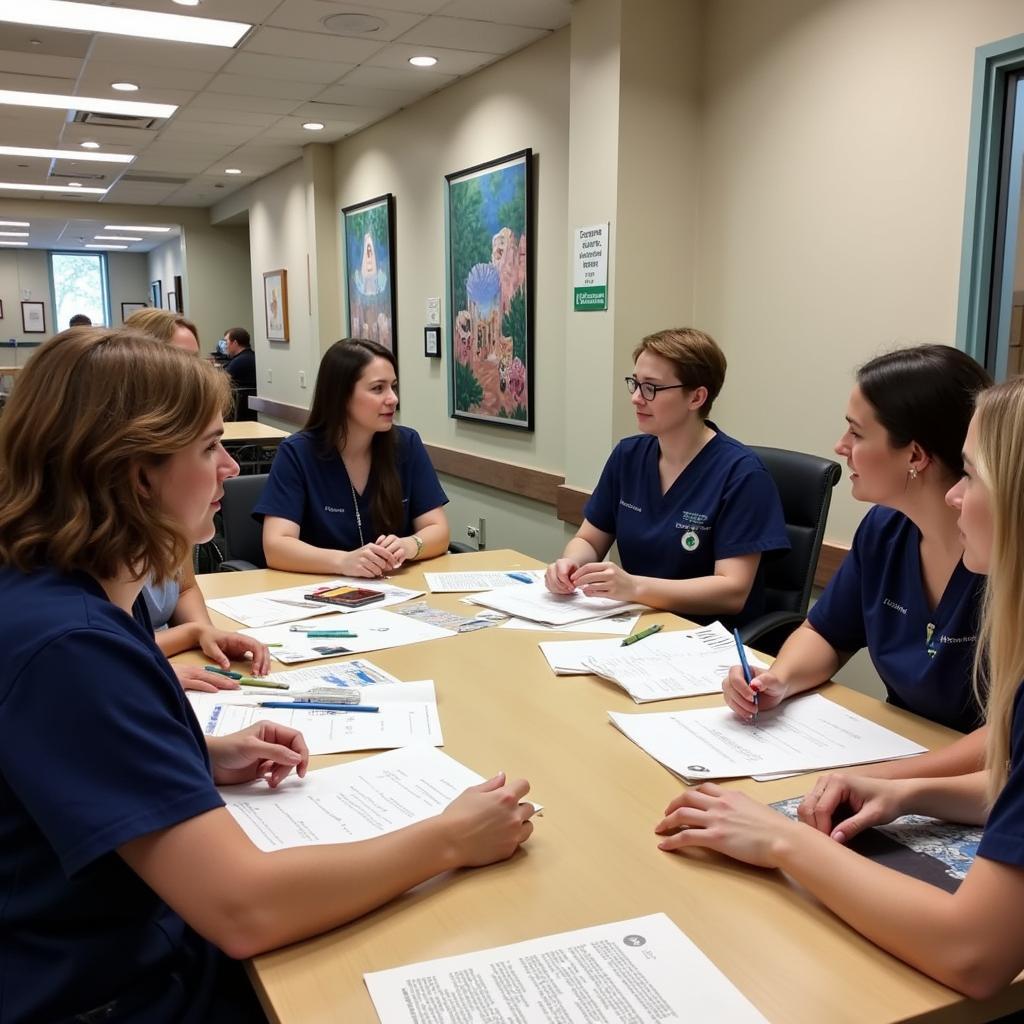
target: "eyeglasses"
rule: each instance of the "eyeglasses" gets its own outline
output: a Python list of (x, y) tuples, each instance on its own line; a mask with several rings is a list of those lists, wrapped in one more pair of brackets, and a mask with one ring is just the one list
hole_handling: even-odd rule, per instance
[(629, 392), (632, 396), (639, 389), (644, 400), (649, 401), (653, 401), (659, 392), (667, 390), (680, 389), (684, 389), (689, 386), (684, 384), (668, 385), (660, 385), (649, 382), (642, 382), (633, 376), (628, 376), (624, 378)]

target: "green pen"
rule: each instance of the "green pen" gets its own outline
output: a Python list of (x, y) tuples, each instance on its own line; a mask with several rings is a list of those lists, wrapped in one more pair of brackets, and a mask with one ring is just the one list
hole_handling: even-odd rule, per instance
[(651, 626), (627, 637), (622, 641), (621, 646), (627, 646), (656, 633), (662, 630), (663, 627), (659, 624), (655, 624)]
[(276, 689), (290, 689), (289, 684), (260, 679), (229, 670), (210, 665), (205, 665), (204, 670), (238, 681), (241, 685), (262, 687)]
[(317, 631), (307, 631), (304, 635), (309, 638), (356, 638), (357, 634), (349, 631), (339, 630), (321, 630)]

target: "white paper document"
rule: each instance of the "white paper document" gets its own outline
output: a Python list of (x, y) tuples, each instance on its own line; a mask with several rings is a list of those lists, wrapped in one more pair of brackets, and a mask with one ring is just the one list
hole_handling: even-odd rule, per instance
[(595, 620), (558, 626), (554, 626), (519, 618), (510, 618), (499, 627), (503, 629), (524, 630), (547, 633), (609, 634), (624, 637), (633, 632), (641, 613), (628, 612)]
[(301, 732), (312, 755), (368, 750), (390, 749), (418, 745), (441, 746), (443, 742), (433, 681), (379, 684), (363, 692), (361, 704), (380, 707), (378, 713), (314, 710), (304, 709), (301, 703), (294, 704), (294, 710), (258, 707), (259, 699), (278, 701), (283, 697), (276, 691), (267, 691), (264, 699), (246, 693), (243, 700), (233, 693), (227, 700), (212, 694), (200, 694), (198, 700), (190, 699), (204, 734), (212, 736), (222, 736), (242, 730), (259, 721), (270, 721), (297, 729)]
[(314, 619), (309, 625), (316, 630), (337, 630), (353, 632), (356, 636), (349, 638), (317, 638), (294, 630), (288, 625), (283, 625), (241, 630), (244, 634), (252, 636), (265, 643), (276, 643), (282, 645), (271, 649), (272, 656), (281, 663), (288, 664), (340, 656), (351, 653), (367, 653), (456, 635), (454, 631), (439, 627), (391, 612), (373, 609), (355, 611), (342, 617), (337, 616)]
[(754, 722), (741, 719), (726, 706), (686, 711), (646, 714), (609, 713), (612, 723), (630, 739), (674, 773), (688, 781), (818, 770), (900, 758), (923, 752), (925, 748), (815, 693), (787, 701), (775, 709), (760, 713)]
[[(542, 584), (546, 570), (509, 570), (505, 571), (471, 572), (463, 571), (446, 573), (428, 572), (423, 574), (431, 593), (465, 593), (477, 591), (486, 591), (511, 586)], [(527, 579), (519, 579), (515, 577), (527, 577)]]
[(257, 847), (266, 852), (292, 847), (357, 841), (383, 835), (441, 813), (464, 789), (484, 781), (479, 775), (434, 747), (415, 746), (308, 773), (304, 780), (292, 775), (273, 791), (264, 782), (221, 788), (227, 808)]
[(485, 593), (474, 595), (473, 602), (503, 612), (508, 615), (552, 625), (561, 625), (598, 619), (643, 607), (634, 603), (585, 596), (578, 591), (570, 595), (557, 595), (540, 586), (525, 586), (519, 587), (505, 587)]
[(249, 627), (261, 627), (297, 621), (315, 616), (350, 613), (358, 610), (304, 600), (305, 596), (315, 590), (328, 587), (351, 586), (374, 590), (385, 594), (384, 599), (373, 603), (372, 607), (377, 609), (401, 603), (421, 595), (422, 591), (411, 590), (372, 580), (352, 578), (340, 578), (327, 582), (313, 582), (302, 586), (242, 596), (207, 599), (207, 606)]
[(330, 665), (314, 665), (304, 668), (276, 672), (268, 674), (267, 678), (274, 681), (287, 683), (291, 694), (329, 687), (362, 687), (385, 683), (397, 683), (402, 681), (367, 659), (352, 659), (351, 661)]
[(666, 915), (661, 913), (539, 938), (492, 949), (364, 974), (364, 979), (381, 1024), (531, 1024), (550, 1021), (559, 1024), (662, 1024), (668, 1020), (714, 1024), (767, 1024), (765, 1018)]

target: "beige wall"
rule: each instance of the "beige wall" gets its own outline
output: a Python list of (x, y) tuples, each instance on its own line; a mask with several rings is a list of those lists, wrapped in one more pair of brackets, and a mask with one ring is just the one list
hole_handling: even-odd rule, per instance
[[(160, 305), (164, 309), (168, 309), (168, 292), (175, 290), (175, 276), (184, 277), (184, 262), (181, 238), (176, 236), (149, 251), (147, 255), (147, 266), (150, 283), (159, 281), (161, 285)], [(147, 302), (151, 300), (147, 291)], [(183, 306), (179, 300), (179, 310)]]
[(149, 302), (150, 298), (148, 263), (146, 254), (115, 252), (107, 252), (108, 277), (110, 293), (111, 325), (116, 326), (122, 323), (121, 303), (128, 302)]
[(187, 317), (195, 322), (199, 331), (202, 352), (212, 352), (225, 330), (239, 325), (251, 331), (253, 314), (249, 234), (247, 226), (204, 226), (199, 230), (187, 226), (183, 229), (182, 248), (185, 271), (183, 279), (184, 295), (181, 307)]

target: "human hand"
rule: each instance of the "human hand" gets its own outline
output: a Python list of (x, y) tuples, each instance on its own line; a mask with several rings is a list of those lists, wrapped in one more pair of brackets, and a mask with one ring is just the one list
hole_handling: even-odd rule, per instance
[[(785, 699), (788, 693), (788, 684), (779, 679), (770, 669), (762, 669), (751, 666), (750, 670), (753, 677), (752, 684), (746, 683), (741, 665), (733, 665), (723, 681), (723, 693), (725, 702), (730, 709), (745, 720), (751, 719), (756, 711), (766, 711), (776, 707)], [(754, 704), (753, 697), (755, 690), (758, 695), (758, 704)]]
[(340, 552), (339, 574), (352, 577), (371, 578), (382, 578), (388, 570), (395, 568), (393, 553), (378, 543), (369, 543), (350, 552)]
[[(841, 772), (820, 776), (811, 792), (806, 795), (798, 808), (798, 819), (841, 843), (847, 843), (865, 829), (892, 821), (903, 813), (904, 781), (876, 778)], [(836, 821), (836, 812), (845, 805), (853, 811), (852, 815)]]
[[(410, 538), (401, 538), (393, 534), (383, 535), (377, 539), (376, 544), (388, 552), (393, 562), (392, 568), (397, 569), (408, 559), (414, 556), (416, 547), (415, 542)], [(410, 551), (410, 544), (413, 550)]]
[(773, 868), (778, 866), (780, 840), (802, 826), (776, 811), (735, 790), (727, 790), (713, 783), (706, 783), (684, 791), (666, 807), (665, 816), (655, 829), (656, 834), (667, 836), (658, 845), (661, 850), (675, 852), (694, 847), (705, 847), (755, 866)]
[(309, 753), (301, 732), (283, 725), (266, 721), (261, 721), (241, 731), (222, 737), (206, 737), (215, 783), (219, 785), (241, 784), (265, 777), (271, 788), (275, 788), (295, 769), (298, 776), (303, 778), (308, 767)]
[(550, 592), (557, 594), (570, 594), (574, 592), (575, 586), (571, 580), (572, 574), (578, 569), (578, 565), (569, 558), (561, 558), (547, 566), (545, 573), (545, 585)]
[(172, 667), (183, 689), (207, 692), (216, 692), (222, 689), (239, 689), (238, 682), (228, 677), (217, 674), (195, 665), (173, 665)]
[(528, 781), (520, 779), (507, 783), (505, 774), (501, 772), (481, 784), (468, 788), (447, 807), (440, 817), (452, 844), (455, 863), (459, 866), (480, 866), (507, 859), (532, 833), (533, 825), (530, 819), (535, 812), (533, 805), (521, 802), (530, 789)]
[(637, 579), (613, 562), (596, 562), (585, 564), (572, 573), (570, 579), (573, 586), (578, 587), (585, 596), (607, 598), (620, 601), (632, 601), (636, 599)]
[(201, 625), (198, 629), (196, 644), (216, 666), (228, 669), (232, 661), (251, 660), (250, 668), (252, 675), (263, 676), (270, 670), (270, 653), (266, 645), (253, 638), (239, 633), (220, 630), (212, 626)]

